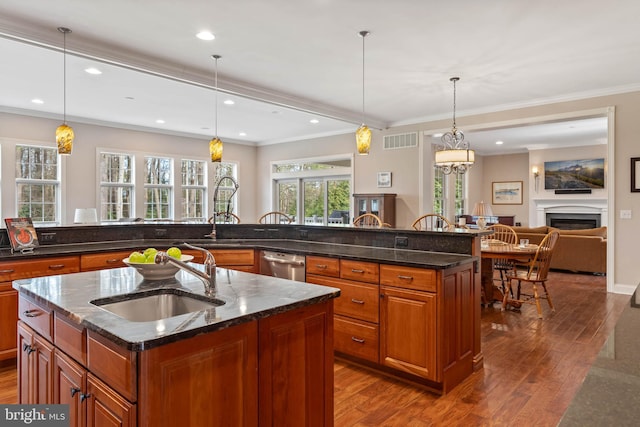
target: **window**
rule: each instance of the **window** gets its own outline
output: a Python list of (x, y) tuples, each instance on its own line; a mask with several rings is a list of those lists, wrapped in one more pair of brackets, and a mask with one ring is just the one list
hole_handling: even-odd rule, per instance
[(446, 182), (445, 175), (440, 168), (434, 166), (434, 184), (433, 193), (433, 213), (445, 216), (445, 206)]
[[(237, 164), (229, 162), (222, 162), (217, 165), (214, 180), (216, 187), (213, 192), (217, 193), (212, 196), (215, 198), (214, 212), (229, 212), (237, 214), (237, 197), (233, 197), (237, 189)], [(226, 177), (226, 179), (221, 179)]]
[(31, 217), (35, 223), (59, 223), (60, 197), (60, 180), (59, 159), (56, 148), (16, 145), (16, 152), (16, 212), (17, 216)]
[(173, 207), (172, 202), (173, 194), (173, 164), (171, 158), (151, 157), (145, 157), (144, 161), (145, 173), (144, 183), (145, 193), (145, 219), (171, 219), (173, 215)]
[(191, 220), (206, 220), (206, 185), (207, 181), (206, 177), (207, 165), (206, 161), (192, 160), (183, 160), (181, 169), (182, 179), (182, 207), (181, 218)]
[(272, 177), (275, 186), (274, 203), (275, 209), (284, 212), (294, 218), (295, 222), (312, 225), (343, 224), (350, 216), (352, 167), (352, 155), (346, 155), (335, 157), (319, 159), (294, 160), (272, 163)]
[(113, 221), (134, 216), (134, 208), (133, 203), (134, 197), (133, 172), (134, 156), (129, 154), (101, 152), (99, 156), (100, 168), (100, 221)]
[(440, 168), (434, 167), (433, 207), (433, 212), (448, 217), (456, 217), (467, 213), (465, 211), (467, 203), (466, 197), (467, 191), (467, 187), (466, 174), (453, 174), (448, 175), (444, 174)]
[(455, 174), (455, 217), (465, 214), (466, 202), (466, 185), (465, 174)]

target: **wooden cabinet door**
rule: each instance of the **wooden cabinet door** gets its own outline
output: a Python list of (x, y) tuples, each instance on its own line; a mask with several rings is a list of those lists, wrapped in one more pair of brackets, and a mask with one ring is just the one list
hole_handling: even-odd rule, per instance
[(17, 316), (18, 298), (18, 294), (16, 290), (12, 289), (11, 282), (4, 282), (0, 284), (0, 360), (8, 359), (16, 357), (16, 346), (17, 326), (18, 314)]
[(87, 413), (86, 423), (87, 427), (117, 426), (124, 427), (135, 427), (137, 424), (137, 411), (136, 405), (129, 402), (95, 376), (89, 373), (87, 377), (86, 414)]
[(46, 404), (53, 403), (52, 367), (53, 347), (50, 343), (36, 333), (30, 328), (21, 322), (18, 322), (18, 342), (20, 349), (18, 356), (19, 377), (18, 379), (19, 403), (26, 404)]
[(54, 358), (53, 389), (53, 395), (54, 403), (59, 404), (65, 404), (69, 405), (69, 427), (81, 427), (86, 425), (86, 407), (83, 403), (86, 397), (87, 389), (86, 381), (87, 379), (87, 371), (80, 365), (59, 351), (56, 351)]
[(381, 318), (380, 327), (380, 363), (387, 366), (431, 380), (437, 381), (436, 362), (436, 345), (437, 341), (436, 332), (436, 294), (388, 287), (382, 287), (380, 307)]

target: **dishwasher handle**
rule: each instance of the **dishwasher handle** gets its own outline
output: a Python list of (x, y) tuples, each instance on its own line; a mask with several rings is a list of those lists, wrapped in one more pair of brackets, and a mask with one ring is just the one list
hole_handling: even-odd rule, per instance
[(265, 255), (263, 257), (266, 261), (283, 264), (302, 266), (305, 265), (305, 261), (298, 261), (294, 260), (277, 258)]

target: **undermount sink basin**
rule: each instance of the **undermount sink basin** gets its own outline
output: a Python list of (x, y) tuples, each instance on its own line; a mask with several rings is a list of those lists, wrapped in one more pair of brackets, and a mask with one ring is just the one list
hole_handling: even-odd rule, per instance
[(181, 315), (208, 310), (223, 305), (224, 301), (213, 298), (208, 298), (193, 294), (180, 289), (166, 288), (99, 299), (90, 301), (90, 303), (132, 322), (141, 322), (154, 321)]

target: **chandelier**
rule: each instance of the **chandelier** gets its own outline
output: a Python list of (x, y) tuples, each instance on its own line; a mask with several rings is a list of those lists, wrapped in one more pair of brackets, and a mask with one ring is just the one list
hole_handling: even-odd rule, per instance
[(457, 129), (455, 116), (456, 106), (456, 83), (460, 77), (451, 77), (449, 81), (452, 81), (454, 86), (453, 109), (453, 123), (452, 130), (444, 134), (441, 138), (442, 143), (435, 153), (435, 165), (442, 170), (443, 173), (448, 174), (454, 172), (458, 174), (463, 174), (474, 164), (475, 158), (475, 154), (474, 150), (469, 149), (469, 143), (464, 141), (464, 136), (463, 132)]
[(223, 144), (222, 140), (218, 138), (218, 71), (218, 60), (222, 57), (219, 55), (212, 55), (212, 57), (215, 61), (215, 122), (214, 137), (210, 140), (209, 145), (209, 150), (212, 163), (213, 162), (221, 162), (222, 158), (223, 150)]

